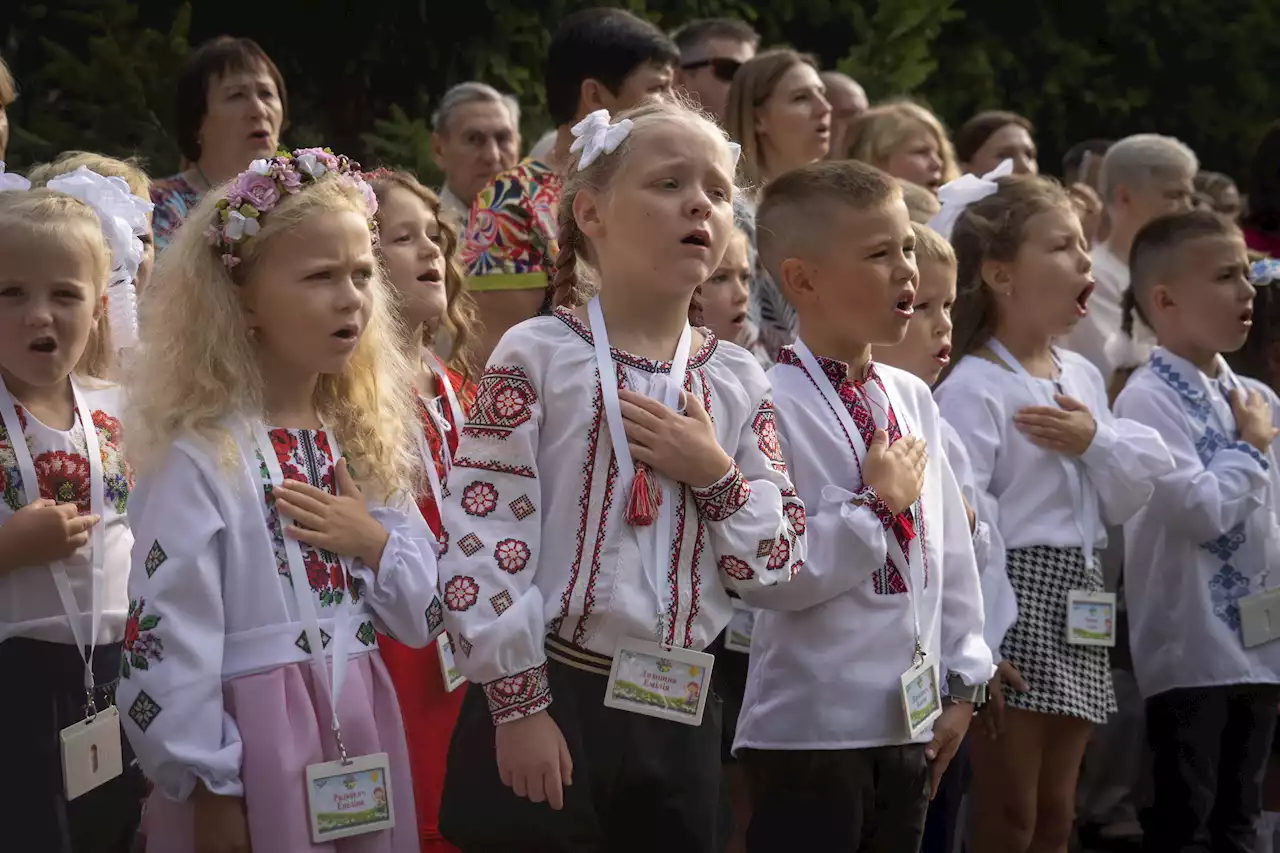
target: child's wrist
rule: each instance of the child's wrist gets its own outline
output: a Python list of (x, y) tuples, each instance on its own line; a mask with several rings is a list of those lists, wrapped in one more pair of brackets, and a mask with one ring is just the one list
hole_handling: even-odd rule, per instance
[(375, 522), (371, 527), (366, 537), (365, 543), (358, 556), (365, 565), (376, 572), (379, 568), (386, 545), (389, 540), (389, 533), (379, 524)]

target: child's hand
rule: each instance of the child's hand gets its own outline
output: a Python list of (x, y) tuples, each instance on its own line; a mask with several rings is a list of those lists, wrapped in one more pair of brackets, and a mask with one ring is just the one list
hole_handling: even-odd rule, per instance
[(682, 391), (685, 412), (682, 416), (662, 404), (643, 395), (626, 390), (619, 390), (620, 406), (629, 447), (633, 458), (674, 480), (698, 488), (710, 486), (725, 476), (733, 465), (732, 460), (717, 441), (711, 419), (696, 396)]
[(223, 796), (212, 794), (200, 783), (192, 796), (194, 811), (193, 835), (196, 853), (252, 853), (246, 816), (244, 799), (240, 797)]
[(495, 734), (496, 759), (501, 780), (518, 796), (527, 798), (532, 802), (547, 802), (554, 810), (561, 810), (564, 804), (563, 787), (572, 785), (572, 761), (564, 738), (557, 724), (545, 710), (527, 717), (498, 725)]
[(979, 711), (979, 717), (989, 738), (995, 740), (1003, 733), (1005, 701), (1001, 685), (1007, 683), (1015, 692), (1026, 693), (1030, 688), (1018, 671), (1007, 659), (998, 663), (995, 677), (988, 683), (988, 703)]
[(963, 740), (973, 717), (973, 704), (966, 702), (954, 702), (947, 707), (934, 725), (932, 741), (926, 746), (925, 754), (930, 763), (931, 785), (930, 801), (935, 798), (942, 778)]
[(387, 531), (369, 512), (361, 493), (351, 477), (344, 458), (338, 460), (335, 469), (337, 497), (308, 484), (286, 479), (275, 491), (276, 504), (282, 514), (296, 522), (285, 530), (286, 535), (319, 549), (344, 556), (358, 558), (376, 573), (388, 536)]
[(6, 569), (44, 565), (69, 558), (89, 541), (89, 531), (101, 521), (98, 515), (79, 515), (75, 504), (59, 504), (42, 498), (17, 510), (0, 528), (0, 568)]
[(1269, 403), (1265, 397), (1255, 390), (1247, 391), (1239, 387), (1231, 392), (1231, 406), (1241, 440), (1251, 445), (1261, 453), (1266, 453), (1278, 432), (1273, 425), (1273, 418)]
[(1097, 423), (1086, 405), (1071, 397), (1059, 394), (1053, 397), (1061, 408), (1042, 406), (1028, 406), (1018, 411), (1013, 418), (1015, 424), (1032, 443), (1043, 449), (1071, 456), (1080, 456), (1088, 449), (1096, 433)]
[(873, 489), (895, 515), (915, 503), (922, 491), (927, 463), (926, 442), (917, 436), (907, 435), (889, 445), (885, 430), (876, 429), (863, 466), (863, 479), (865, 484)]

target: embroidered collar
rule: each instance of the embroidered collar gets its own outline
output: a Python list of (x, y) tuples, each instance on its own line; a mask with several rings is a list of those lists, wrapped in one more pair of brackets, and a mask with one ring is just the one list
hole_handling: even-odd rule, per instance
[[(610, 349), (613, 360), (617, 363), (650, 373), (670, 373), (672, 365), (670, 361), (656, 361), (632, 354), (611, 346)], [(703, 367), (714, 352), (717, 345), (717, 339), (708, 329), (700, 329), (704, 337), (703, 345), (689, 358), (688, 369), (693, 369)], [(589, 328), (568, 309), (560, 307), (554, 310), (554, 316), (563, 322), (589, 345), (595, 345)]]
[(1170, 352), (1162, 347), (1158, 347), (1151, 354), (1148, 365), (1152, 372), (1189, 402), (1198, 407), (1207, 406), (1210, 402), (1210, 383), (1227, 379), (1230, 386), (1234, 375), (1220, 354), (1216, 356), (1219, 379), (1215, 380), (1207, 376), (1198, 368), (1187, 360)]
[[(823, 356), (814, 356), (827, 377), (837, 389), (846, 381), (851, 382), (855, 387), (859, 387), (870, 381), (878, 381), (879, 377), (873, 360), (868, 361), (864, 375), (861, 379), (851, 379), (849, 375), (849, 365), (844, 362)], [(791, 365), (804, 369), (804, 365), (792, 346), (784, 346), (780, 351), (777, 363)]]

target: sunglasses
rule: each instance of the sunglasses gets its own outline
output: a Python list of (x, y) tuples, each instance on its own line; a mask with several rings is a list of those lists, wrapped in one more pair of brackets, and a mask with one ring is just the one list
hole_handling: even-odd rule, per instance
[(735, 59), (729, 58), (711, 58), (687, 63), (681, 65), (682, 70), (690, 71), (707, 66), (711, 67), (716, 78), (724, 82), (731, 82), (735, 74), (743, 63)]

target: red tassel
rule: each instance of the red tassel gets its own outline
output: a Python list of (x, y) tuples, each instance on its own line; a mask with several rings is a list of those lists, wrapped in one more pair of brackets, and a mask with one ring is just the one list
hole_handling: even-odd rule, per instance
[(909, 512), (904, 511), (895, 516), (893, 523), (896, 535), (900, 542), (908, 542), (915, 538), (915, 533), (913, 519)]
[(628, 500), (625, 517), (626, 522), (633, 526), (644, 527), (650, 525), (656, 521), (662, 498), (655, 476), (648, 466), (637, 462)]

